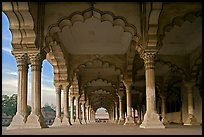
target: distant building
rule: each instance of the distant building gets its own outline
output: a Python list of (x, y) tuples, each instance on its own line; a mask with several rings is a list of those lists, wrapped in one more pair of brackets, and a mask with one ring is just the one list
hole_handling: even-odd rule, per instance
[(95, 122), (101, 123), (105, 123), (108, 122), (109, 118), (109, 117), (108, 113), (96, 113), (95, 116)]
[(8, 116), (4, 114), (2, 114), (2, 126), (9, 126), (12, 120), (12, 116)]

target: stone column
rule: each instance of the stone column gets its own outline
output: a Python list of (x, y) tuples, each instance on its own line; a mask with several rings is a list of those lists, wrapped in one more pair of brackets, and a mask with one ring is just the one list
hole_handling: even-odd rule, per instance
[(161, 96), (162, 102), (162, 120), (163, 124), (168, 124), (168, 121), (166, 117), (166, 99), (165, 95), (163, 95)]
[(76, 95), (75, 97), (76, 101), (76, 118), (74, 123), (77, 124), (81, 124), (79, 117), (79, 108), (80, 110), (79, 105), (79, 99), (80, 95)]
[(16, 114), (13, 118), (11, 123), (7, 129), (14, 129), (23, 128), (25, 123), (27, 119), (27, 89), (28, 71), (28, 58), (26, 54), (15, 54), (16, 60), (17, 60), (18, 72), (18, 88), (17, 105), (17, 110)]
[(118, 123), (118, 104), (119, 103), (115, 102), (115, 123)]
[(154, 60), (156, 52), (154, 51), (148, 51), (147, 53), (146, 51), (142, 57), (144, 60), (145, 67), (146, 83), (146, 112), (144, 116), (144, 119), (141, 125), (140, 124), (140, 128), (165, 128), (165, 127), (161, 121), (159, 120), (159, 116), (156, 111), (155, 90), (155, 83), (154, 66)]
[(31, 113), (28, 117), (27, 119), (26, 126), (28, 128), (40, 128), (49, 127), (45, 124), (44, 119), (44, 118), (41, 112), (41, 72), (42, 62), (40, 53), (32, 53), (34, 54), (29, 54), (29, 58), (31, 63), (32, 79), (32, 87), (31, 92), (32, 99), (31, 97), (32, 103), (32, 109)]
[(118, 124), (124, 124), (124, 116), (123, 112), (122, 99), (122, 94), (120, 94), (118, 95), (119, 99), (119, 117)]
[(132, 116), (132, 106), (131, 95), (131, 91), (130, 87), (131, 89), (131, 84), (129, 83), (124, 83), (126, 88), (126, 93), (127, 107), (127, 114), (124, 125), (131, 124), (135, 124), (134, 120)]
[(54, 122), (52, 126), (61, 126), (62, 125), (61, 110), (61, 86), (56, 86), (56, 116)]
[(90, 105), (86, 104), (86, 123), (89, 123), (89, 106)]
[(70, 85), (69, 85), (65, 87), (64, 94), (64, 116), (62, 120), (62, 125), (71, 125), (70, 119), (69, 116), (69, 103), (68, 96)]
[(91, 113), (92, 109), (90, 105), (89, 106), (89, 121), (91, 124), (92, 120), (91, 122), (92, 118), (91, 120), (92, 114)]
[(188, 81), (190, 82), (185, 82), (184, 85), (187, 90), (188, 102), (188, 116), (186, 120), (184, 121), (184, 125), (195, 125), (199, 124), (197, 122), (197, 120), (194, 115), (193, 102), (193, 87), (194, 87), (196, 83), (194, 82)]
[(70, 96), (69, 100), (70, 98), (70, 106), (71, 110), (70, 119), (71, 124), (75, 123), (74, 122), (74, 100), (73, 96)]
[(82, 118), (81, 122), (82, 124), (86, 124), (86, 119), (85, 116), (86, 118), (85, 113), (86, 115), (85, 110), (85, 101), (83, 101), (82, 104)]

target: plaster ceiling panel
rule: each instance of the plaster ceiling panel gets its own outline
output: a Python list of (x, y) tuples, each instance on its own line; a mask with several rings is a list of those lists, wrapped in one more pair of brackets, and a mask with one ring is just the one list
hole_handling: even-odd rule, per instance
[(199, 46), (202, 42), (202, 18), (199, 17), (191, 23), (192, 22), (186, 21), (184, 22), (181, 27), (174, 25), (174, 27), (169, 31), (171, 32), (166, 32), (163, 41), (163, 45), (160, 50), (159, 53), (161, 55), (183, 55), (191, 53), (191, 52)]
[(93, 17), (88, 19), (83, 23), (84, 22), (78, 22), (74, 23), (73, 27), (66, 27), (61, 31), (63, 32), (58, 33), (60, 41), (62, 42), (65, 47), (65, 48), (69, 53), (74, 54), (122, 54), (126, 53), (129, 47), (132, 36), (129, 32), (124, 32), (122, 27), (120, 26), (113, 26), (111, 22), (105, 21), (103, 22)]

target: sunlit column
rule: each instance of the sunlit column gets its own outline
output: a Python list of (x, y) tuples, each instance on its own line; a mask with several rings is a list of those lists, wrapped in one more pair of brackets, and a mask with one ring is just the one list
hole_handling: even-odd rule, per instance
[(118, 102), (116, 100), (115, 105), (115, 123), (119, 122), (118, 121)]
[(80, 95), (76, 95), (75, 97), (76, 101), (76, 116), (75, 123), (77, 124), (81, 124), (79, 117), (79, 108), (80, 110), (79, 105), (79, 99)]
[(86, 118), (85, 116), (86, 119), (86, 123), (89, 123), (89, 109), (88, 100), (86, 103)]
[(61, 85), (55, 87), (56, 89), (56, 116), (54, 122), (52, 126), (61, 126), (62, 122), (61, 113)]
[(70, 95), (70, 99), (69, 97), (70, 101), (70, 110), (71, 108), (70, 121), (72, 125), (74, 122), (74, 100), (73, 96)]
[(155, 83), (154, 66), (154, 60), (156, 52), (157, 51), (145, 51), (143, 55), (142, 54), (143, 61), (144, 59), (146, 82), (146, 112), (144, 116), (144, 120), (140, 126), (140, 128), (165, 128), (165, 127), (161, 121), (159, 120), (159, 116), (156, 111), (155, 90)]
[(168, 124), (168, 121), (166, 117), (166, 99), (165, 95), (163, 95), (161, 96), (162, 104), (162, 120), (163, 124)]
[(28, 72), (28, 59), (27, 54), (14, 54), (14, 55), (16, 58), (18, 69), (18, 88), (17, 105), (17, 110), (16, 114), (13, 118), (11, 123), (7, 129), (17, 129), (23, 127), (27, 119), (27, 90)]
[(122, 99), (122, 92), (119, 92), (118, 96), (119, 98), (119, 119), (118, 124), (124, 124), (124, 118), (123, 109), (122, 102), (123, 104)]
[(187, 90), (188, 104), (188, 116), (186, 120), (184, 121), (184, 125), (197, 125), (198, 123), (196, 117), (194, 116), (193, 101), (193, 87), (194, 87), (196, 83), (193, 81), (188, 81), (190, 82), (185, 82), (184, 85)]
[(82, 124), (86, 124), (86, 119), (85, 116), (86, 118), (85, 113), (86, 115), (85, 110), (85, 101), (83, 101), (82, 104), (82, 118), (81, 122)]
[(127, 107), (127, 114), (124, 125), (131, 124), (135, 124), (135, 123), (132, 116), (132, 102), (131, 97), (132, 99), (131, 94), (131, 83), (126, 83), (128, 82), (124, 83), (126, 88), (126, 93)]
[(28, 117), (27, 119), (26, 126), (28, 128), (39, 128), (48, 127), (45, 123), (44, 118), (41, 112), (41, 76), (42, 60), (41, 55), (38, 51), (38, 53), (31, 53), (29, 54), (29, 58), (31, 63), (32, 81), (31, 96), (32, 108), (31, 113)]
[(71, 125), (69, 117), (69, 103), (68, 96), (70, 85), (67, 85), (64, 90), (64, 116), (62, 120), (62, 124), (65, 125)]

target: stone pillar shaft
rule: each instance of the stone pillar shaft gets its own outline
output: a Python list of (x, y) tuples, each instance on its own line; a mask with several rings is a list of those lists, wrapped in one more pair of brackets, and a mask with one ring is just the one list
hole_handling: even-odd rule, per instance
[(16, 129), (23, 128), (25, 123), (27, 119), (27, 89), (28, 71), (28, 59), (27, 54), (15, 54), (14, 56), (16, 57), (18, 69), (18, 87), (17, 104), (17, 112), (15, 116), (13, 118), (11, 123), (7, 129)]
[(32, 78), (32, 85), (31, 92), (32, 100), (31, 98), (32, 102), (32, 109), (31, 113), (33, 113), (37, 115), (40, 115), (41, 113), (41, 74), (42, 62), (40, 58), (40, 54), (32, 54), (28, 57), (30, 57), (31, 64)]
[(33, 54), (29, 54), (29, 58), (31, 63), (32, 79), (31, 97), (32, 104), (32, 108), (31, 113), (28, 117), (26, 124), (27, 127), (30, 128), (39, 128), (48, 127), (45, 123), (44, 118), (41, 112), (41, 71), (42, 65), (41, 54), (39, 53), (31, 53)]
[(189, 89), (187, 94), (188, 98), (188, 114), (194, 115), (192, 114), (194, 114), (193, 105), (193, 96), (192, 89)]
[(60, 87), (56, 87), (56, 116), (57, 118), (61, 118), (61, 91)]
[(67, 117), (68, 119), (68, 114), (69, 110), (67, 109), (69, 109), (68, 96), (68, 91), (66, 90), (64, 90), (64, 117)]
[(73, 96), (70, 97), (70, 101), (71, 105), (70, 103), (71, 107), (71, 111), (70, 118), (73, 122), (74, 120), (74, 101)]
[(184, 85), (185, 86), (187, 90), (188, 104), (188, 116), (184, 123), (184, 125), (195, 125), (199, 124), (197, 121), (196, 117), (194, 116), (193, 101), (193, 88), (195, 84), (195, 82), (193, 81), (188, 81), (190, 82), (185, 82)]
[(79, 119), (79, 96), (76, 96), (76, 119)]
[(21, 115), (26, 116), (27, 114), (27, 85), (28, 75), (28, 71), (27, 56), (22, 56), (24, 57), (21, 57), (17, 59), (18, 67), (18, 89), (17, 106), (17, 113), (20, 113)]
[(84, 121), (86, 116), (85, 115), (85, 102), (82, 102), (82, 120)]
[(124, 119), (123, 114), (122, 100), (122, 98), (123, 97), (119, 96), (119, 119)]
[(131, 91), (130, 87), (131, 89), (131, 84), (129, 83), (125, 83), (126, 90), (126, 94), (127, 106), (127, 114), (124, 125), (129, 124), (135, 124), (135, 123), (132, 116), (132, 101), (131, 97), (132, 99), (131, 95)]
[(115, 120), (118, 120), (118, 103), (115, 103)]
[(86, 120), (86, 123), (90, 122), (89, 121), (89, 107), (90, 106), (86, 105), (86, 118), (85, 116)]
[(154, 65), (154, 60), (156, 52), (157, 51), (145, 51), (145, 52), (142, 57), (144, 60), (145, 67), (146, 89), (146, 112), (144, 116), (144, 120), (140, 126), (140, 128), (165, 128), (162, 122), (159, 120), (159, 116), (156, 111), (156, 104), (155, 97), (156, 99), (155, 92), (155, 82)]

